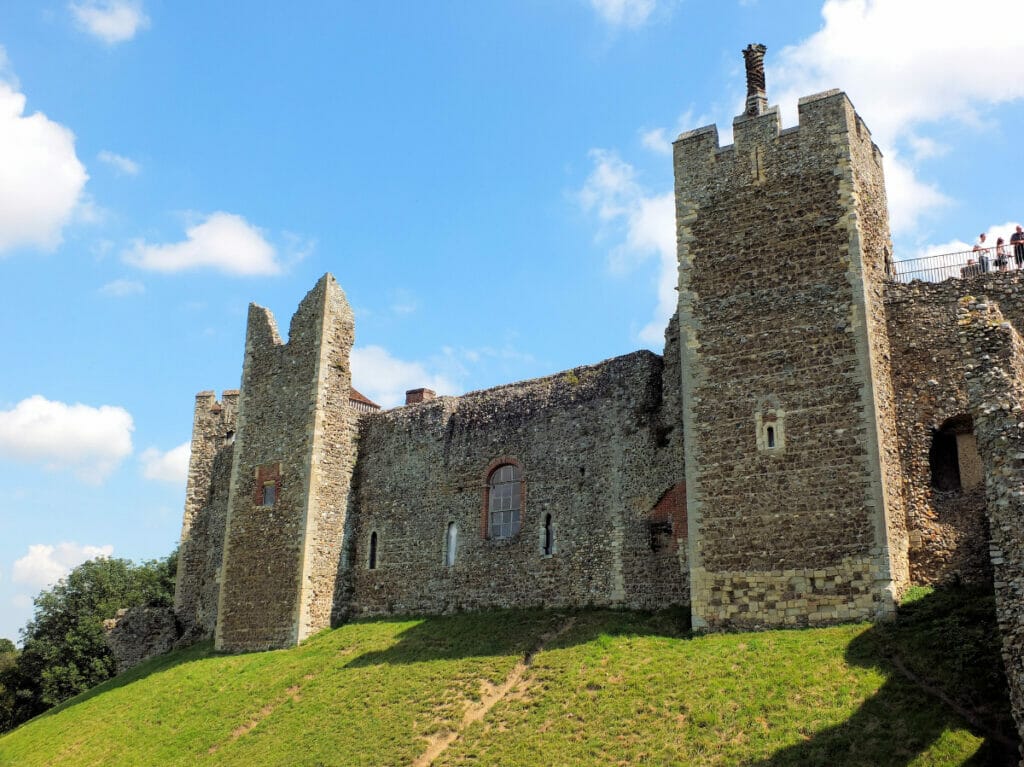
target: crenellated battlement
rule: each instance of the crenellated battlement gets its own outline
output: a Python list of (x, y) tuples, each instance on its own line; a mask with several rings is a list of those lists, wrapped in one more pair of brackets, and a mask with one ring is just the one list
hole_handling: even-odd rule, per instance
[[(717, 126), (712, 124), (681, 133), (674, 143), (674, 158), (677, 171), (682, 168), (683, 174), (677, 176), (677, 192), (698, 197), (721, 191), (724, 185), (760, 184), (775, 178), (784, 178), (803, 171), (807, 165), (848, 157), (855, 151), (868, 152), (877, 167), (881, 168), (882, 154), (863, 121), (844, 92), (834, 89), (801, 98), (798, 103), (799, 124), (783, 130), (778, 106), (773, 106), (756, 115), (741, 114), (733, 120), (733, 143), (721, 146)], [(750, 172), (737, 172), (736, 165), (744, 165)]]

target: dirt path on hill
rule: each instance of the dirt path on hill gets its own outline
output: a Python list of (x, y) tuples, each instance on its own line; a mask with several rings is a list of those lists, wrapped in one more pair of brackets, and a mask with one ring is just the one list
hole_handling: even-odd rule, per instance
[(470, 725), (483, 719), (494, 706), (515, 691), (521, 694), (529, 685), (529, 681), (523, 682), (524, 675), (531, 665), (536, 655), (542, 651), (548, 643), (562, 635), (574, 625), (576, 617), (570, 617), (559, 627), (541, 636), (537, 645), (516, 664), (501, 684), (496, 686), (483, 681), (484, 691), (480, 701), (469, 706), (464, 713), (462, 720), (454, 731), (439, 734), (428, 739), (427, 749), (413, 762), (413, 767), (428, 767), (455, 742)]

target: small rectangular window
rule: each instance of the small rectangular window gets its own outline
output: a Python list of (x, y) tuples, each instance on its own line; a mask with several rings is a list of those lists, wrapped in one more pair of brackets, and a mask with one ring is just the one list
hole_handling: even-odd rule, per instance
[(271, 507), (275, 505), (276, 495), (276, 483), (272, 482), (264, 483), (263, 490), (262, 506)]

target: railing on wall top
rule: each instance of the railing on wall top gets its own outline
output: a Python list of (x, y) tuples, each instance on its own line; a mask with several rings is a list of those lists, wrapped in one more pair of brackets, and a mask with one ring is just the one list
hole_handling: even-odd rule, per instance
[(892, 281), (904, 283), (916, 280), (936, 282), (952, 278), (959, 279), (972, 277), (987, 273), (1018, 270), (1024, 266), (1024, 246), (1004, 245), (998, 248), (994, 247), (921, 257), (893, 262), (889, 270), (889, 277)]

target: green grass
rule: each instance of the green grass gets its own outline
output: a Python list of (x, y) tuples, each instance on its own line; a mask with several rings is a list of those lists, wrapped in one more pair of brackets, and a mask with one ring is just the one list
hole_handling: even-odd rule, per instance
[[(206, 644), (156, 659), (73, 700), (0, 738), (0, 765), (407, 765), (424, 752), (431, 738), (460, 733), (434, 763), (438, 765), (809, 765), (947, 765), (1000, 763), (1005, 757), (992, 733), (1012, 733), (1003, 679), (990, 671), (997, 662), (990, 595), (960, 588), (949, 592), (917, 592), (896, 622), (878, 626), (848, 625), (825, 629), (690, 637), (681, 613), (503, 611), (432, 618), (357, 622), (321, 634), (293, 650), (235, 656), (218, 655)], [(464, 711), (480, 704), (542, 639), (563, 627), (535, 656), (520, 681), (478, 721), (463, 723)], [(953, 709), (896, 670), (896, 663), (970, 712), (981, 726), (969, 726)]]

